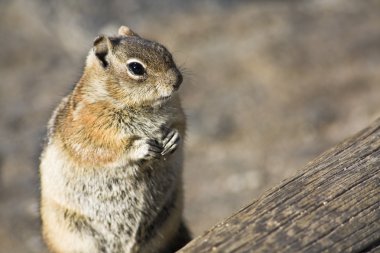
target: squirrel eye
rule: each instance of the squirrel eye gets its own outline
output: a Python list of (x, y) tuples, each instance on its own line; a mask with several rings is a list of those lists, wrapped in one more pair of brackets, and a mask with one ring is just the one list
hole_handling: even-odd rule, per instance
[(128, 69), (131, 73), (132, 74), (136, 76), (143, 76), (145, 74), (145, 70), (144, 66), (140, 63), (135, 61), (128, 63)]

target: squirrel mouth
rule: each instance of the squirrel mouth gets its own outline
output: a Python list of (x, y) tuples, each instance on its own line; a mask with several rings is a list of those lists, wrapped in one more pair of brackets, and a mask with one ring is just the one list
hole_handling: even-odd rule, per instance
[(158, 100), (165, 101), (171, 98), (171, 95), (169, 95), (167, 96), (162, 97)]
[(167, 96), (165, 96), (161, 97), (156, 100), (155, 105), (162, 105), (166, 103), (171, 97), (171, 95)]

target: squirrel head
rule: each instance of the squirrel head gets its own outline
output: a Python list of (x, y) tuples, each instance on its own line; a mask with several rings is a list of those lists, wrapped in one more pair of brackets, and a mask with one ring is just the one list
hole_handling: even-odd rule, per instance
[(97, 85), (95, 88), (101, 89), (103, 98), (108, 96), (117, 102), (129, 106), (156, 106), (160, 105), (172, 97), (173, 93), (177, 90), (182, 82), (182, 74), (178, 69), (169, 51), (159, 43), (142, 38), (125, 25), (119, 28), (118, 36), (98, 36), (93, 43), (93, 47), (88, 56), (85, 69), (85, 76)]

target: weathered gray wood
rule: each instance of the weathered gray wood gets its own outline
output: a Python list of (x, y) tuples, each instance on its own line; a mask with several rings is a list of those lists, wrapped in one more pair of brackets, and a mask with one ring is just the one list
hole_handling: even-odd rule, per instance
[(326, 152), (308, 164), (298, 173), (278, 186), (266, 192), (258, 199), (229, 218), (218, 224), (201, 236), (193, 240), (179, 252), (292, 252), (380, 252), (380, 119), (367, 128), (348, 140)]

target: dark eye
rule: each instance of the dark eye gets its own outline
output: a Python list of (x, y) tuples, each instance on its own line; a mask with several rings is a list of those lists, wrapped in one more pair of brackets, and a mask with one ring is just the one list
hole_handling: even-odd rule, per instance
[(137, 62), (131, 62), (127, 64), (129, 71), (134, 75), (139, 76), (143, 76), (145, 72), (145, 68), (144, 67), (141, 63)]

